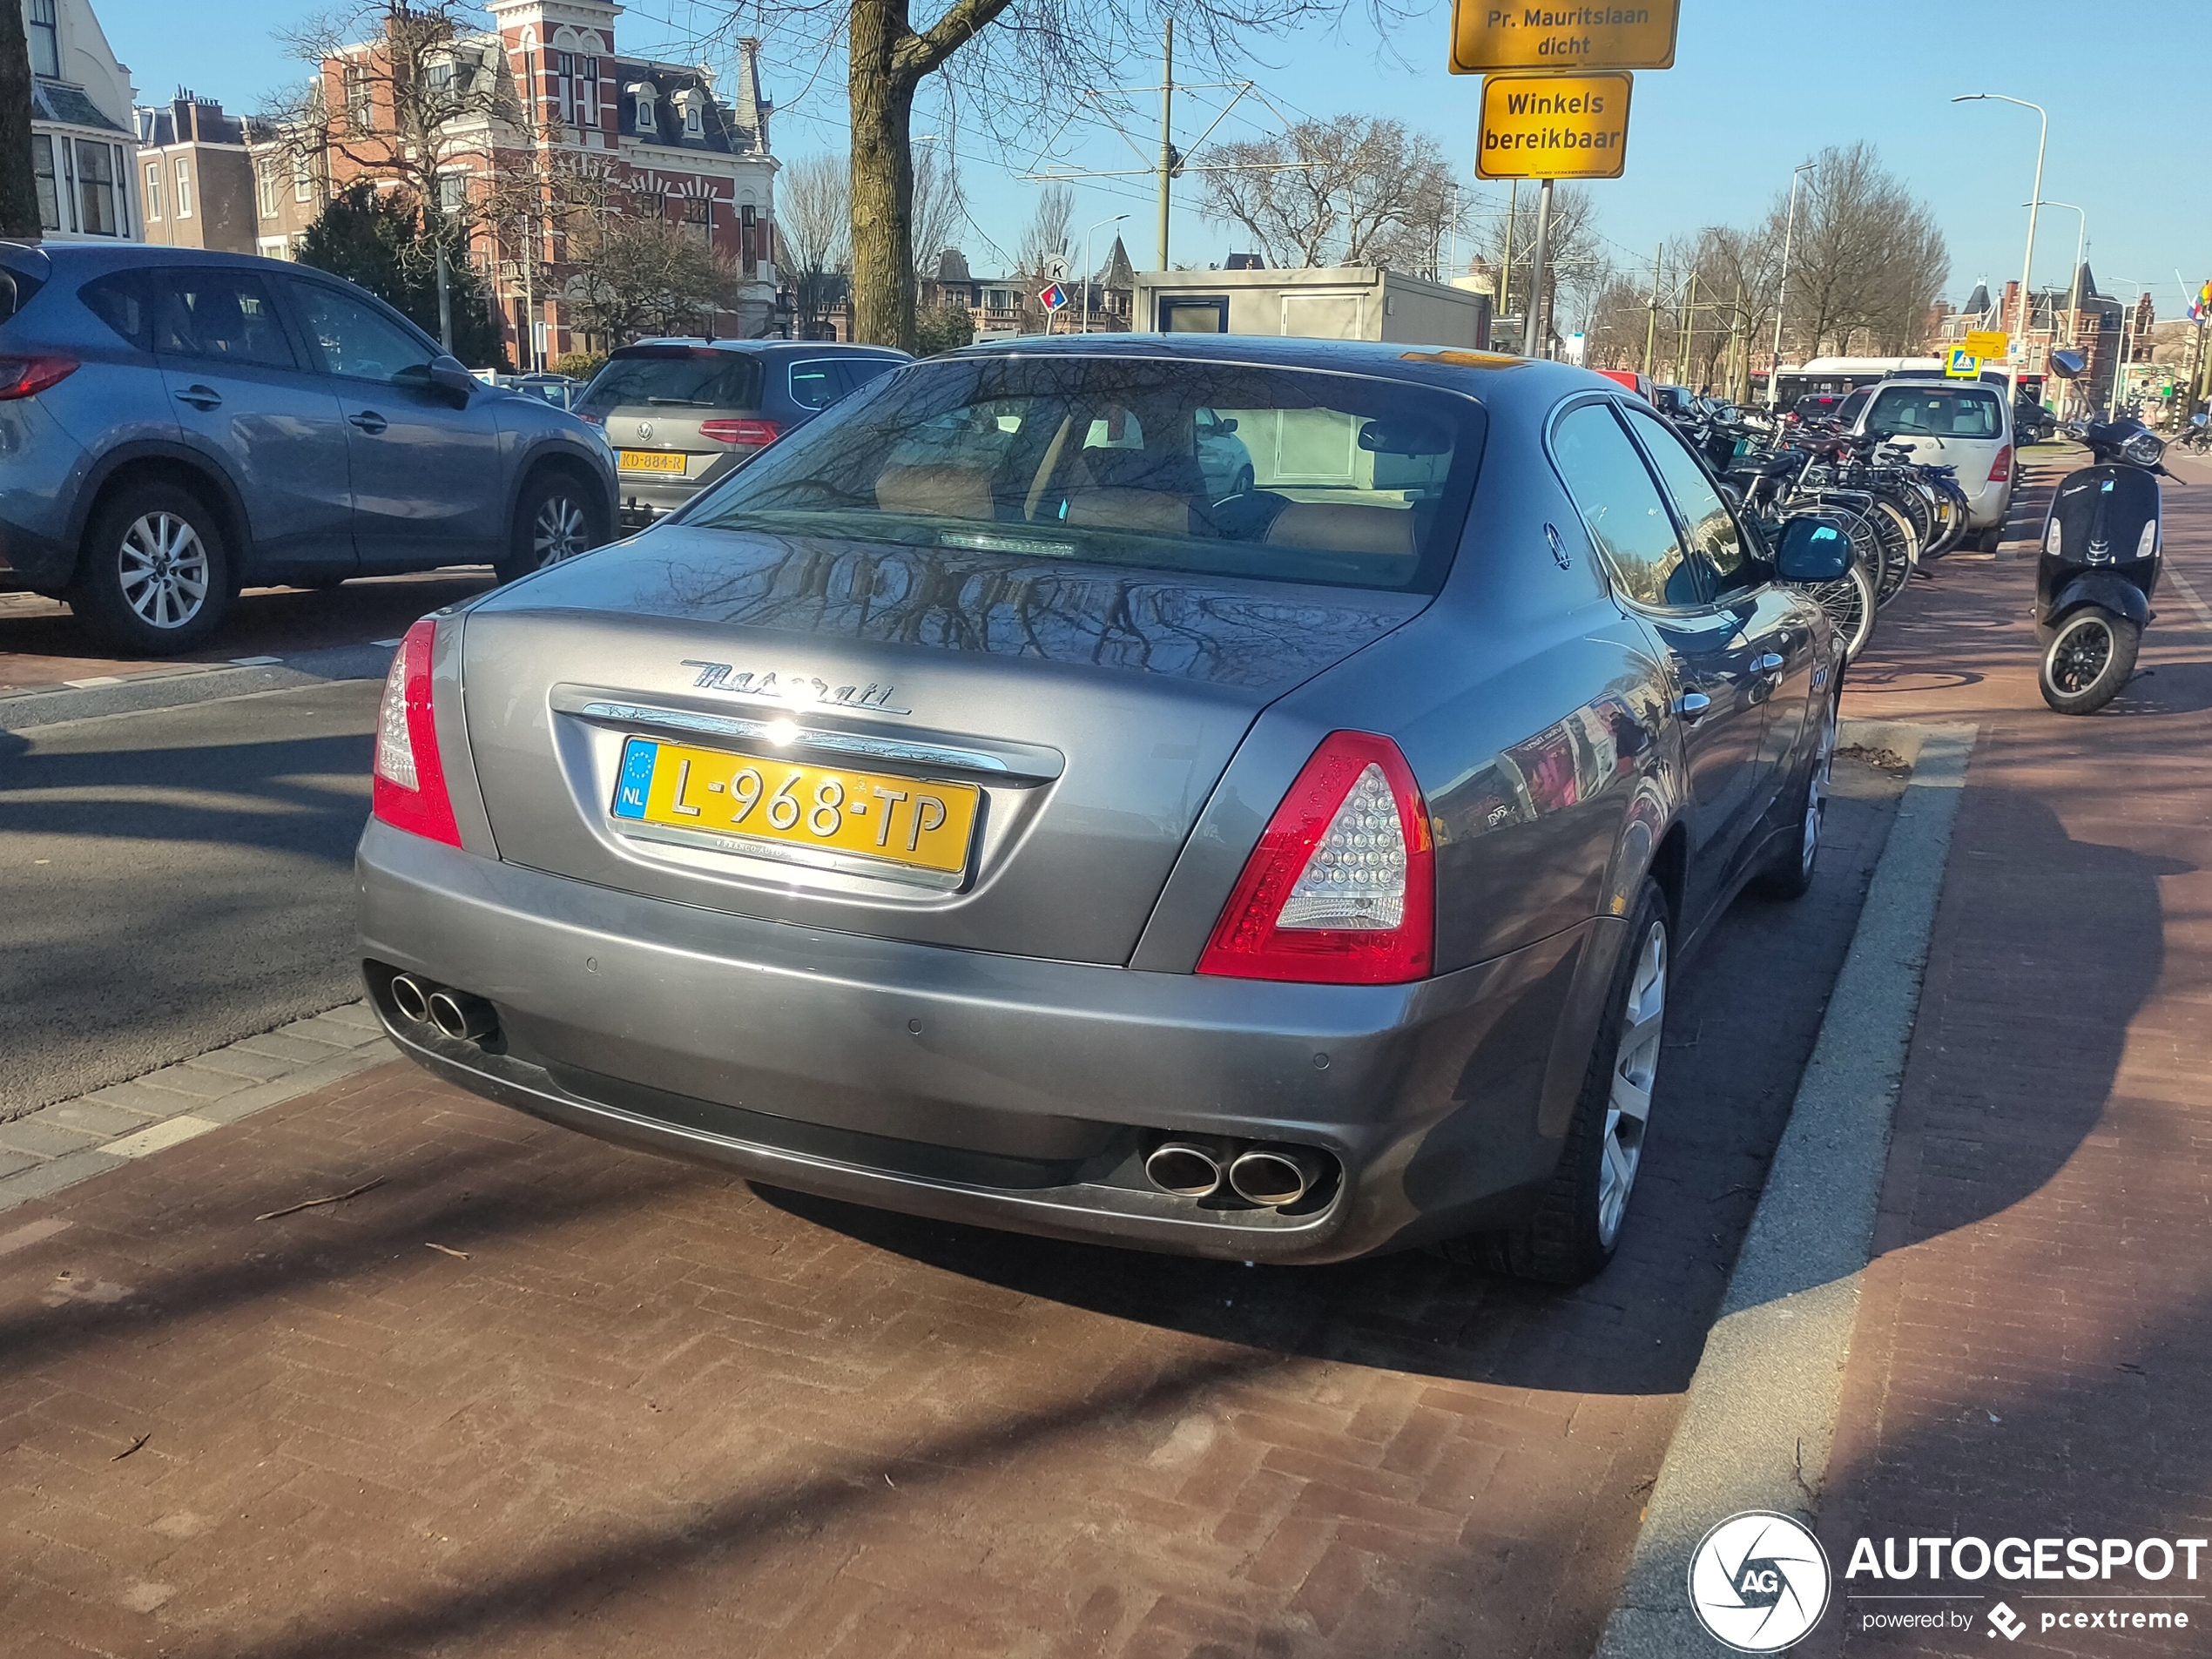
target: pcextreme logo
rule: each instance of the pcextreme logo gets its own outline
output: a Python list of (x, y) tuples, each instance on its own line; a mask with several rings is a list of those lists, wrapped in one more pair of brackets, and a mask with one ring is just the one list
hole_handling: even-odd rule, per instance
[(1831, 1570), (1818, 1539), (1796, 1520), (1774, 1512), (1749, 1511), (1727, 1518), (1707, 1534), (1691, 1557), (1688, 1587), (1691, 1607), (1705, 1629), (1723, 1644), (1741, 1652), (1761, 1654), (1780, 1651), (1802, 1639), (1817, 1623), (1829, 1603)]

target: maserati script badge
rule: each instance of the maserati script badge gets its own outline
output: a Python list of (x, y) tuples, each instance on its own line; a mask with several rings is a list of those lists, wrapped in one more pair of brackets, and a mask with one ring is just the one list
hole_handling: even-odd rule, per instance
[(865, 712), (905, 716), (913, 711), (889, 702), (894, 688), (888, 685), (846, 685), (833, 687), (819, 678), (795, 675), (780, 677), (775, 672), (734, 671), (732, 664), (684, 658), (679, 665), (698, 669), (694, 687), (730, 696), (772, 702), (796, 708), (818, 706)]

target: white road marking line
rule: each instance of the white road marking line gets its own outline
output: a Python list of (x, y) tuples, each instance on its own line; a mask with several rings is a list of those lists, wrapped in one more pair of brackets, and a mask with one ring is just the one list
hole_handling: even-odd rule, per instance
[(88, 689), (124, 684), (124, 676), (97, 676), (78, 678), (66, 679), (61, 684), (74, 689)]
[(260, 655), (231, 659), (233, 665), (244, 667), (272, 665), (280, 664), (284, 659), (278, 656)]
[(217, 1123), (184, 1113), (99, 1145), (98, 1150), (115, 1156), (134, 1158), (158, 1151), (220, 1127)]
[(2212, 626), (2212, 609), (2169, 560), (2163, 573), (2195, 612), (2199, 620), (2209, 626)]

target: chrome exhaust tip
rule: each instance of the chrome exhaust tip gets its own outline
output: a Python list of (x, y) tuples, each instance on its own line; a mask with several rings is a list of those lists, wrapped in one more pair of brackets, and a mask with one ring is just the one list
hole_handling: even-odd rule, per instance
[(1169, 1139), (1153, 1150), (1144, 1160), (1144, 1174), (1159, 1190), (1181, 1197), (1199, 1199), (1211, 1196), (1220, 1189), (1223, 1178), (1222, 1155), (1214, 1148), (1188, 1139)]
[(1238, 1196), (1261, 1207), (1279, 1208), (1297, 1203), (1318, 1184), (1324, 1170), (1316, 1156), (1298, 1147), (1263, 1146), (1249, 1149), (1233, 1160), (1226, 1174), (1230, 1185)]
[(477, 1041), (497, 1030), (497, 1015), (491, 1003), (465, 992), (442, 988), (430, 995), (428, 1001), (428, 1017), (440, 1034), (453, 1041)]
[(412, 974), (403, 973), (395, 975), (389, 983), (389, 995), (397, 1012), (408, 1021), (420, 1023), (429, 1019), (429, 1001), (432, 992), (429, 986)]

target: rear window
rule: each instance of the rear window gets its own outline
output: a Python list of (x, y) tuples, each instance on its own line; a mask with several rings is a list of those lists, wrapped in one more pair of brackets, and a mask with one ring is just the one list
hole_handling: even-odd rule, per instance
[(619, 407), (652, 407), (758, 412), (763, 376), (759, 359), (750, 354), (705, 347), (640, 347), (618, 351), (592, 381), (576, 405), (579, 413), (602, 416)]
[(123, 339), (142, 351), (151, 349), (152, 320), (145, 273), (134, 270), (112, 273), (84, 283), (78, 290), (78, 298), (84, 307)]
[(1466, 515), (1483, 433), (1480, 407), (1464, 397), (1402, 382), (1277, 368), (1074, 355), (954, 360), (928, 364), (845, 403), (760, 455), (685, 516), (694, 525), (795, 535), (823, 536), (1299, 583), (1433, 591), (1441, 580)]
[(1907, 387), (1892, 385), (1878, 392), (1865, 422), (1866, 429), (1885, 431), (1898, 436), (1927, 435), (1995, 441), (2004, 435), (2000, 400), (1993, 392), (1977, 387)]

